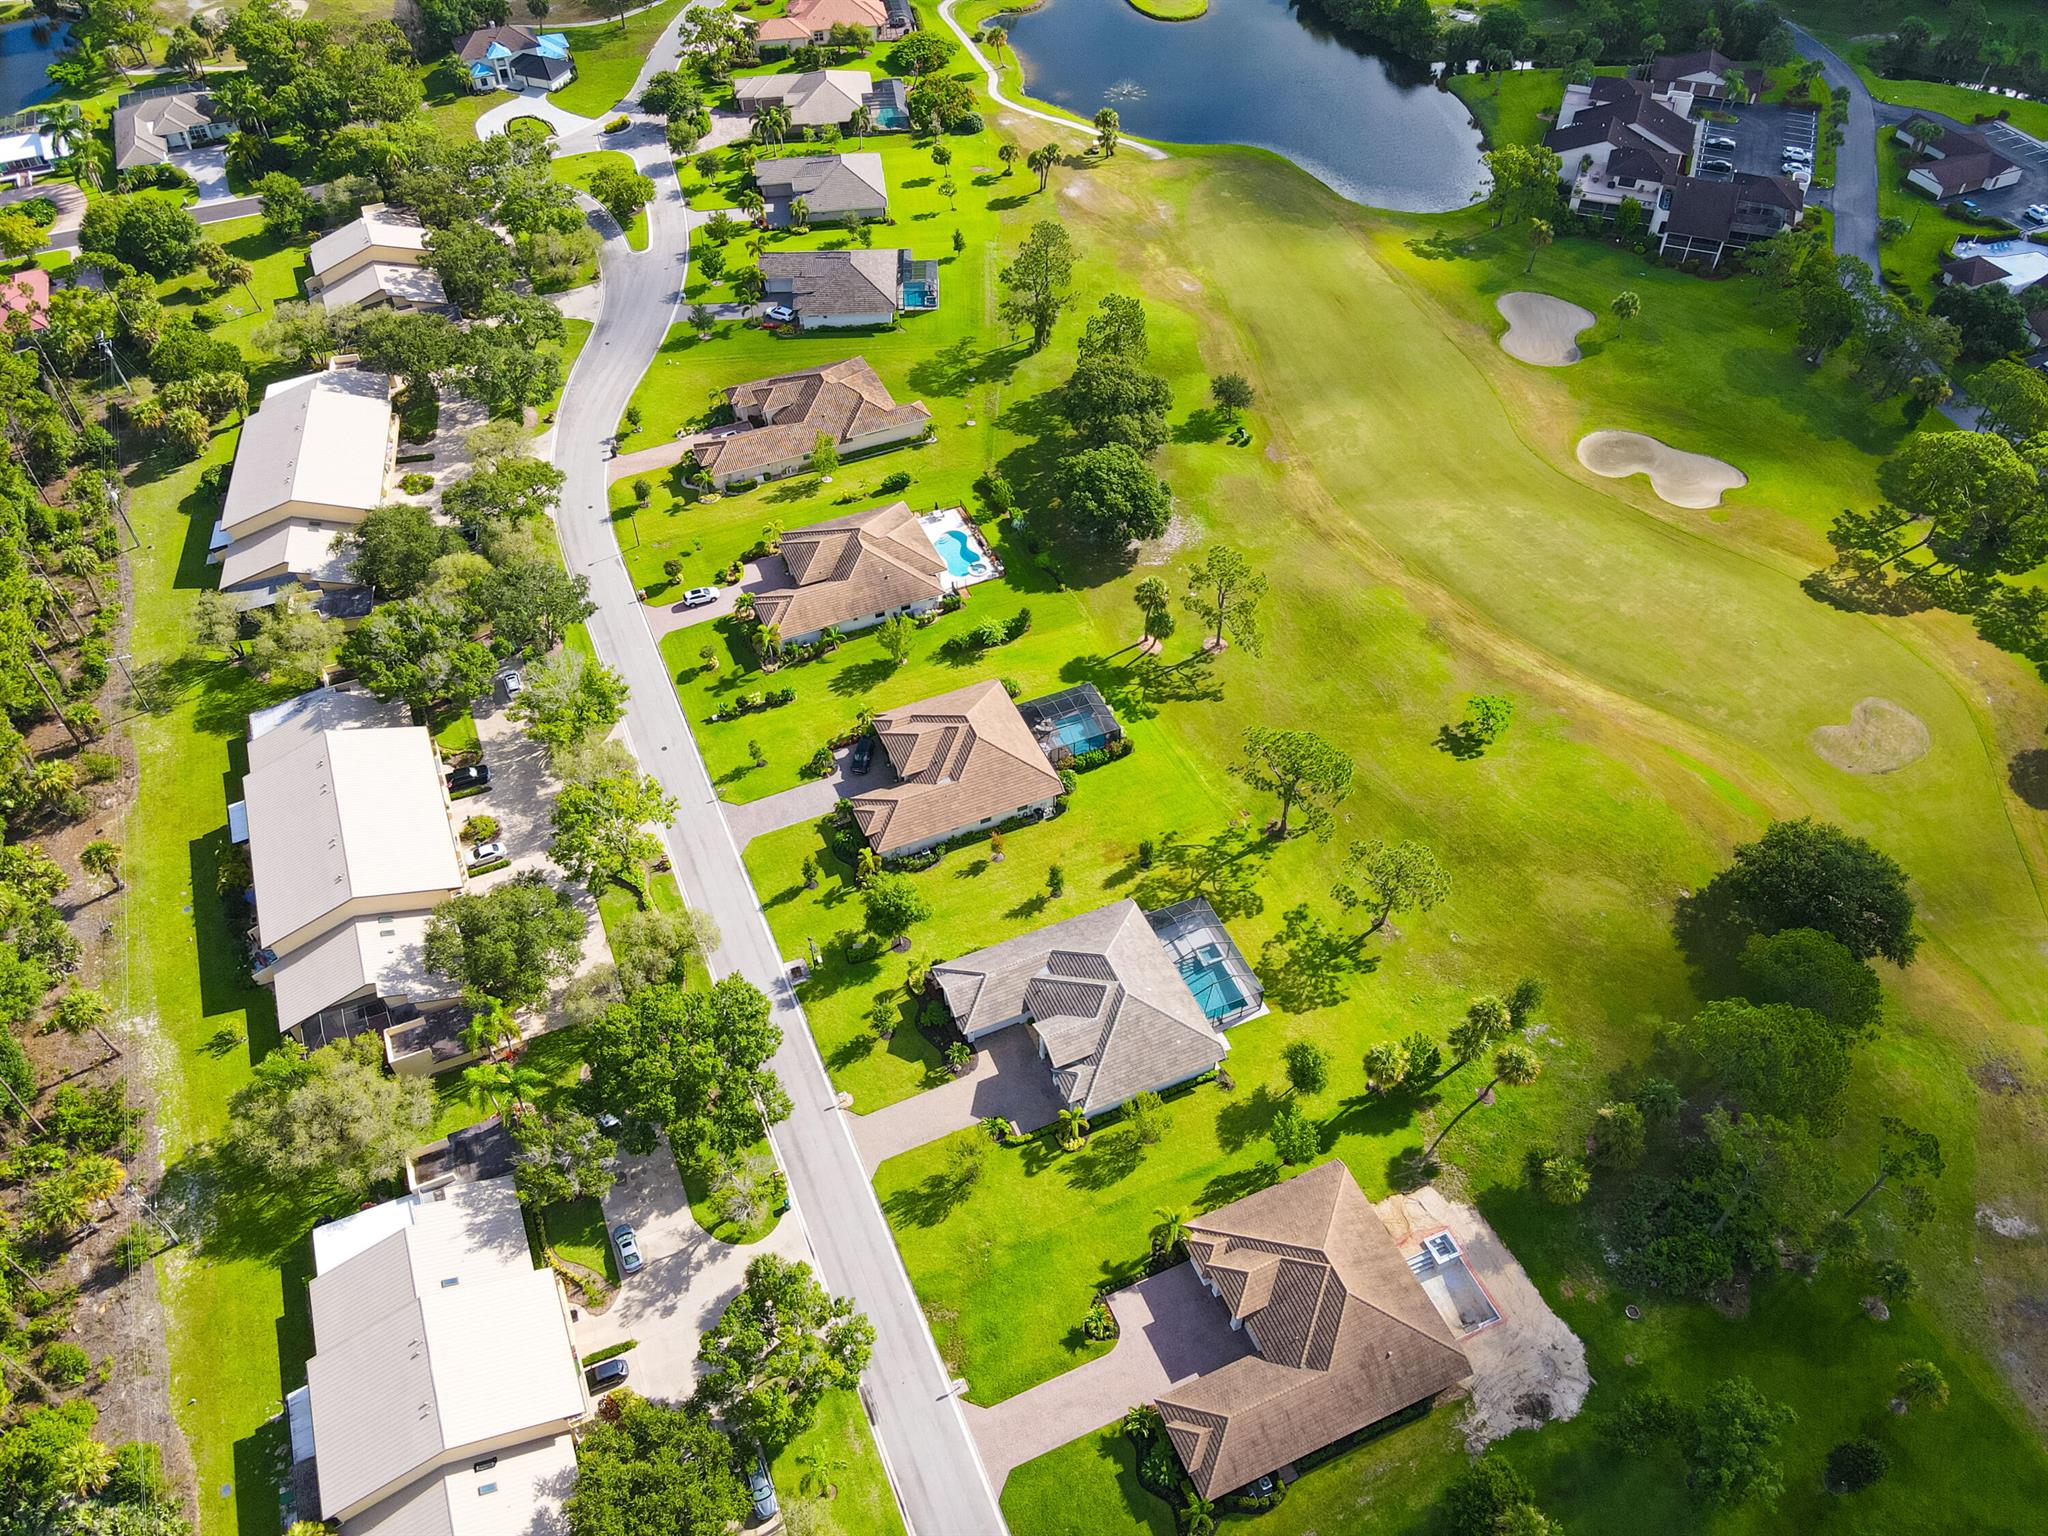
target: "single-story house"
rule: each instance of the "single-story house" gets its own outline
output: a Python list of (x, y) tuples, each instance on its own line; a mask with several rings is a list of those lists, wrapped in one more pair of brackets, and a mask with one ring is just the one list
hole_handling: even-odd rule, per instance
[(863, 71), (830, 69), (800, 73), (745, 77), (734, 82), (735, 102), (740, 113), (752, 115), (768, 104), (780, 104), (789, 111), (792, 127), (844, 126), (872, 89), (871, 75)]
[(698, 464), (720, 491), (739, 480), (755, 481), (783, 477), (803, 469), (820, 435), (832, 440), (842, 454), (870, 450), (922, 437), (930, 427), (930, 411), (919, 402), (898, 405), (873, 369), (859, 356), (838, 363), (735, 385), (725, 392), (738, 428), (713, 433), (692, 448)]
[(1930, 124), (1941, 132), (1927, 144), (1920, 162), (1907, 171), (1907, 183), (1937, 199), (2006, 188), (2020, 181), (2023, 168), (1994, 149), (1981, 135), (1916, 114), (1894, 129), (1894, 141), (1918, 148), (1913, 131), (1917, 124)]
[(167, 163), (173, 153), (226, 139), (238, 125), (224, 111), (209, 89), (188, 86), (164, 87), (129, 93), (120, 97), (111, 118), (116, 169), (125, 169)]
[(891, 19), (885, 0), (790, 0), (784, 15), (761, 20), (755, 24), (756, 41), (762, 54), (786, 51), (809, 44), (824, 44), (835, 27), (858, 27), (870, 40), (898, 37), (902, 31)]
[(823, 223), (854, 215), (873, 221), (888, 217), (888, 189), (880, 153), (863, 151), (843, 154), (796, 156), (758, 162), (753, 176), (764, 203), (764, 218), (769, 227), (784, 227), (791, 222), (790, 206), (801, 198), (811, 223)]
[(791, 308), (804, 329), (887, 325), (903, 310), (935, 310), (938, 302), (938, 262), (914, 260), (906, 248), (767, 252), (759, 259), (766, 301)]
[(50, 273), (44, 268), (32, 266), (17, 272), (0, 276), (0, 324), (6, 324), (16, 312), (26, 315), (31, 330), (43, 330), (48, 326), (47, 311), (50, 293)]
[[(1161, 1091), (1215, 1070), (1229, 1050), (1221, 1028), (1257, 1012), (1258, 1006), (1211, 1018), (1195, 989), (1207, 980), (1198, 958), (1177, 959), (1152, 917), (1128, 898), (931, 967), (930, 975), (963, 1035), (974, 1042), (1005, 1028), (1024, 1025), (1049, 1069), (1062, 1102), (1092, 1117), (1146, 1091)], [(1206, 911), (1219, 966), (1222, 945), (1229, 945), (1239, 971), (1250, 974), (1206, 903), (1197, 903)]]
[[(359, 693), (325, 687), (252, 716), (242, 803), (256, 902), (257, 980), (273, 988), (281, 1031), (296, 1034), (325, 1010), (355, 1005), (424, 1007), (452, 1000), (458, 988), (427, 970), (423, 957), (426, 918), (465, 885), (438, 754), (427, 730), (404, 723), (403, 711)], [(319, 1038), (332, 1038), (331, 1019), (318, 1029)]]
[(540, 33), (516, 24), (500, 24), (471, 31), (457, 44), (456, 55), (466, 73), (471, 91), (536, 89), (552, 91), (574, 80), (576, 72), (566, 33)]
[(222, 590), (253, 592), (291, 579), (310, 586), (343, 586), (353, 584), (335, 550), (336, 539), (383, 501), (396, 450), (397, 421), (389, 403), (394, 381), (386, 375), (335, 365), (326, 371), (272, 384), (242, 427), (221, 517), (214, 533), (208, 558), (222, 565)]
[[(1746, 102), (1754, 101), (1766, 83), (1765, 71), (1755, 68), (1738, 69), (1735, 62), (1712, 48), (1679, 55), (1660, 55), (1652, 60), (1648, 70), (1650, 82), (1664, 93), (1682, 93), (1698, 101), (1732, 99)], [(1727, 77), (1736, 74), (1742, 82), (1739, 91), (1730, 93)]]
[(873, 729), (897, 782), (860, 793), (851, 800), (854, 822), (879, 857), (892, 858), (920, 852), (961, 833), (987, 829), (1018, 815), (1050, 813), (1064, 787), (1018, 710), (999, 682), (989, 679), (879, 715)]
[(297, 1516), (338, 1525), (342, 1536), (488, 1536), (559, 1529), (561, 1501), (575, 1479), (574, 1429), (589, 1410), (565, 1296), (552, 1271), (534, 1265), (510, 1178), (448, 1184), (359, 1211), (314, 1230), (315, 1274), (307, 1289), (316, 1352), (307, 1363), (307, 1382), (286, 1399)]
[(1256, 1349), (1170, 1390), (1156, 1401), (1166, 1435), (1202, 1498), (1214, 1500), (1398, 1413), (1423, 1406), (1470, 1377), (1471, 1368), (1440, 1314), (1342, 1161), (1333, 1160), (1197, 1218), (1189, 1224), (1186, 1242), (1192, 1265), (1236, 1329), (1244, 1329)]
[(1998, 281), (2016, 293), (2048, 280), (2048, 247), (2019, 238), (1990, 240), (1959, 239), (1941, 268), (1941, 280), (1945, 285), (1977, 288)]
[(950, 589), (946, 565), (908, 504), (901, 502), (800, 528), (783, 535), (779, 554), (789, 579), (754, 593), (754, 608), (758, 622), (775, 626), (786, 644), (808, 644), (828, 627), (851, 633), (874, 626), (893, 614), (921, 614), (936, 608)]
[(1788, 177), (1738, 173), (1726, 181), (1685, 176), (1673, 187), (1661, 231), (1660, 253), (1680, 258), (1699, 258), (1714, 266), (1726, 253), (1800, 224), (1803, 215), (1804, 192), (1797, 182)]
[(357, 218), (315, 241), (310, 249), (308, 291), (330, 311), (352, 305), (403, 311), (444, 306), (447, 300), (438, 276), (425, 266), (427, 231), (422, 222), (411, 213), (376, 203), (363, 206)]
[(14, 185), (25, 186), (52, 170), (64, 153), (56, 135), (31, 127), (0, 133), (0, 178)]

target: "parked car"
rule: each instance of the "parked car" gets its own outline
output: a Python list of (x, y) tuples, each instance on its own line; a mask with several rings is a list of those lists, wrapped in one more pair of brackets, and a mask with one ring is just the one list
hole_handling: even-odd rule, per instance
[(447, 776), (447, 787), (451, 793), (471, 788), (486, 786), (490, 783), (490, 770), (486, 763), (478, 763), (453, 770)]
[(1781, 174), (1788, 176), (1806, 174), (1810, 173), (1811, 167), (1803, 162), (1788, 160), (1781, 163)]
[(777, 304), (767, 306), (763, 312), (765, 317), (770, 321), (779, 324), (789, 323), (795, 320), (796, 312), (789, 306)]
[(764, 1459), (758, 1453), (747, 1478), (749, 1496), (752, 1501), (754, 1515), (757, 1521), (764, 1523), (775, 1518), (779, 1511), (774, 1488)]
[(624, 1356), (615, 1356), (588, 1368), (586, 1372), (586, 1382), (591, 1392), (603, 1392), (624, 1383), (629, 1377), (628, 1362)]
[(875, 737), (872, 731), (865, 732), (856, 739), (852, 747), (848, 762), (849, 773), (857, 776), (868, 772), (875, 746)]
[(704, 606), (715, 602), (718, 592), (713, 588), (700, 586), (686, 590), (681, 599), (681, 606), (686, 609)]
[(629, 1224), (621, 1223), (612, 1229), (611, 1234), (622, 1272), (628, 1275), (638, 1272), (643, 1266), (643, 1260), (637, 1245), (636, 1235)]
[(1705, 143), (1707, 147), (1715, 149), (1732, 149), (1736, 147), (1736, 141), (1733, 137), (1725, 135), (1716, 135), (1706, 138)]
[(2048, 204), (2037, 204), (2028, 207), (2025, 211), (2025, 216), (2029, 221), (2039, 223), (2048, 223)]
[(1979, 204), (1975, 199), (1965, 198), (1960, 200), (1958, 205), (1967, 212), (1974, 215), (1982, 211)]
[(1802, 146), (1792, 145), (1785, 145), (1782, 152), (1785, 158), (1805, 160), (1810, 161), (1813, 157), (1813, 151)]
[(1706, 173), (1727, 173), (1733, 170), (1732, 162), (1723, 158), (1713, 158), (1705, 161), (1702, 168)]
[(608, 1136), (614, 1135), (622, 1128), (622, 1124), (618, 1117), (607, 1111), (600, 1111), (595, 1118), (595, 1122), (600, 1130)]
[(507, 858), (505, 846), (499, 841), (489, 841), (477, 845), (472, 852), (470, 862), (473, 868)]

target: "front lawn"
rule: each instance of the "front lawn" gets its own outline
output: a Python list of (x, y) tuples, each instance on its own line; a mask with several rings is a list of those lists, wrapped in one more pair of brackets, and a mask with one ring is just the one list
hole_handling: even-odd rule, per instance
[[(630, 156), (618, 150), (599, 150), (555, 158), (549, 168), (554, 178), (588, 193), (592, 179), (600, 169), (608, 165), (629, 171), (638, 170)], [(630, 249), (640, 251), (647, 248), (649, 238), (647, 212), (643, 206), (622, 232)]]
[(1977, 221), (1952, 204), (1941, 204), (1904, 181), (1917, 159), (1911, 147), (1897, 143), (1891, 129), (1880, 129), (1877, 149), (1880, 217), (1899, 217), (1908, 223), (1908, 232), (1882, 247), (1881, 258), (1886, 279), (1903, 285), (1923, 301), (1933, 294), (1940, 266), (1957, 240), (1968, 237), (1995, 238), (2011, 232), (2002, 221)]
[(602, 1207), (596, 1198), (583, 1197), (542, 1207), (536, 1214), (548, 1247), (565, 1262), (602, 1276), (608, 1284), (617, 1287), (621, 1278)]
[[(836, 1390), (823, 1397), (814, 1423), (770, 1460), (770, 1475), (783, 1510), (802, 1509), (800, 1530), (819, 1536), (901, 1536), (905, 1529), (860, 1400), (853, 1390)], [(798, 1520), (788, 1520), (790, 1530), (799, 1529)]]

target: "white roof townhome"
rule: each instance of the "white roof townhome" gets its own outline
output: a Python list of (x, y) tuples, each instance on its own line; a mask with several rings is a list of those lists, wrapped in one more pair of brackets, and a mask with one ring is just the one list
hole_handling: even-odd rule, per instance
[(314, 1231), (315, 1274), (308, 1291), (316, 1352), (307, 1364), (307, 1383), (286, 1400), (300, 1515), (338, 1524), (344, 1536), (546, 1536), (561, 1529), (560, 1502), (574, 1481), (573, 1429), (588, 1409), (562, 1288), (550, 1270), (534, 1268), (510, 1179), (491, 1179), (404, 1197), (322, 1226)]
[(260, 964), (255, 979), (273, 986), (281, 1029), (294, 1032), (322, 1010), (366, 998), (429, 1004), (453, 996), (453, 984), (427, 972), (422, 959), (426, 921), (433, 909), (465, 887), (437, 753), (428, 731), (402, 723), (404, 710), (361, 694), (328, 688), (253, 717), (242, 803), (255, 893)]
[(247, 591), (295, 580), (309, 585), (340, 586), (351, 581), (334, 551), (335, 539), (383, 501), (396, 450), (397, 423), (390, 402), (394, 381), (387, 375), (333, 366), (328, 371), (274, 383), (242, 427), (228, 489), (209, 557), (222, 565), (221, 587), (230, 591)]
[(308, 292), (331, 311), (350, 305), (403, 311), (444, 305), (447, 300), (438, 276), (425, 265), (427, 230), (415, 215), (377, 203), (364, 206), (357, 218), (315, 241), (310, 250)]

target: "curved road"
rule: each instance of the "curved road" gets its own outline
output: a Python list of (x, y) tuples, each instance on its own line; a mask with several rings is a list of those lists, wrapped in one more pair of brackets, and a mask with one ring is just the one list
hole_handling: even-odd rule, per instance
[(1847, 87), (1849, 95), (1844, 143), (1838, 148), (1832, 207), (1834, 215), (1834, 248), (1838, 254), (1858, 256), (1875, 272), (1881, 270), (1877, 234), (1879, 192), (1876, 141), (1878, 119), (1874, 101), (1856, 70), (1805, 30), (1790, 26), (1798, 53), (1821, 64), (1823, 79), (1830, 88)]
[[(794, 1114), (772, 1132), (824, 1282), (836, 1293), (850, 1294), (875, 1325), (877, 1347), (863, 1386), (901, 1507), (916, 1536), (983, 1536), (1006, 1527), (799, 1005), (783, 980), (782, 963), (620, 555), (608, 520), (608, 478), (603, 446), (678, 312), (688, 260), (687, 215), (659, 123), (643, 120), (605, 144), (628, 151), (657, 185), (647, 251), (634, 253), (614, 234), (602, 252), (602, 310), (564, 391), (555, 429), (554, 460), (566, 477), (558, 522), (568, 568), (589, 577), (596, 609), (588, 626), (599, 656), (624, 675), (632, 690), (626, 721), (636, 755), (683, 807), (668, 837), (674, 868), (690, 903), (714, 916), (724, 941), (710, 961), (715, 974), (744, 974), (772, 998), (785, 1040), (773, 1063), (795, 1104)], [(643, 73), (674, 66), (677, 49), (673, 29), (656, 44)], [(595, 134), (577, 134), (561, 146), (572, 153)]]

